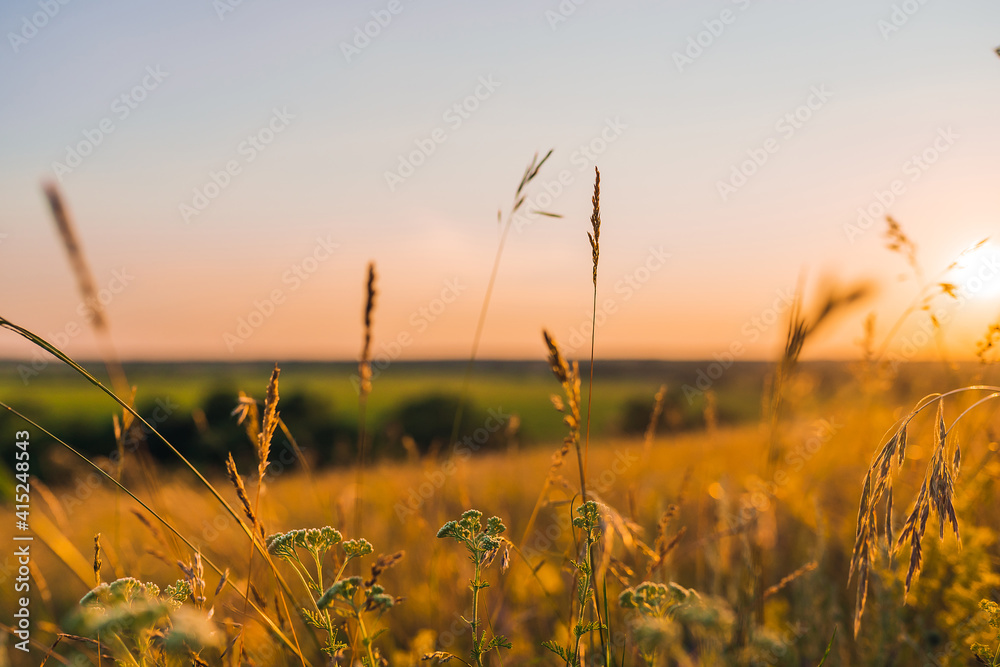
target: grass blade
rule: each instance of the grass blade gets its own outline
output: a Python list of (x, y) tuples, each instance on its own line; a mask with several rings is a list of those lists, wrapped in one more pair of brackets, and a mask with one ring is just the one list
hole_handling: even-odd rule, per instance
[[(145, 509), (152, 516), (169, 530), (189, 548), (194, 552), (201, 551), (192, 543), (169, 522), (161, 516), (117, 480), (73, 447), (28, 417), (5, 403), (0, 402), (0, 406), (44, 434), (79, 458)], [(305, 660), (298, 648), (283, 634), (278, 626), (251, 600), (247, 598), (249, 604), (265, 622), (273, 633), (305, 664)], [(208, 558), (203, 555), (201, 559), (218, 574), (222, 576), (224, 572)], [(67, 563), (77, 576), (88, 585), (88, 577), (82, 574), (79, 567)], [(233, 580), (226, 577), (225, 582), (243, 597)], [(82, 561), (82, 557), (77, 550), (77, 554)]]
[(827, 658), (830, 654), (832, 650), (834, 642), (837, 632), (837, 626), (835, 626), (833, 633), (823, 656), (820, 662), (816, 667), (822, 667), (825, 663)]

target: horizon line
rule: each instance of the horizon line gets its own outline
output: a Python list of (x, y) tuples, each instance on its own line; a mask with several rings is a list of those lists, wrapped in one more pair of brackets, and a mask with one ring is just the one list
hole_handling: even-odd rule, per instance
[[(278, 360), (271, 358), (244, 359), (206, 358), (193, 357), (164, 359), (148, 358), (119, 359), (119, 363), (143, 365), (202, 364), (256, 365), (261, 364), (359, 364), (359, 359), (341, 359), (293, 358)], [(729, 361), (709, 357), (687, 358), (625, 357), (595, 358), (595, 365), (601, 362), (622, 363), (682, 363), (687, 364), (710, 363), (722, 363), (726, 365), (772, 363), (780, 363), (776, 358), (742, 358)], [(886, 359), (881, 362), (893, 362), (901, 364), (956, 364), (981, 363), (976, 357), (945, 360), (919, 359)], [(390, 360), (386, 367), (398, 364), (416, 364), (469, 363), (469, 359), (456, 357), (428, 358)], [(476, 359), (473, 363), (529, 363), (548, 364), (544, 358), (511, 358), (501, 357)], [(826, 357), (800, 360), (798, 364), (839, 363), (856, 363), (864, 360), (857, 358), (841, 358)], [(31, 361), (23, 358), (0, 357), (0, 365), (16, 365)], [(73, 360), (82, 366), (89, 364), (104, 365), (104, 359), (82, 358)], [(579, 362), (581, 366), (589, 364), (589, 358), (571, 359)], [(377, 360), (372, 360), (372, 366), (376, 366)]]

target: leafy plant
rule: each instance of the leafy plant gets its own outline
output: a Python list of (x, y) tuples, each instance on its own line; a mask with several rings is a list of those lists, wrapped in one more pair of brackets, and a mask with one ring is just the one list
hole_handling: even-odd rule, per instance
[(606, 627), (599, 621), (585, 622), (586, 611), (591, 604), (597, 605), (596, 597), (591, 585), (593, 572), (592, 568), (591, 549), (600, 537), (600, 516), (596, 502), (588, 501), (575, 510), (579, 516), (573, 518), (573, 525), (583, 531), (585, 540), (579, 560), (571, 560), (571, 564), (578, 572), (576, 582), (576, 621), (573, 625), (571, 643), (564, 647), (553, 641), (542, 642), (543, 646), (560, 657), (567, 666), (575, 667), (581, 664), (581, 642), (584, 636), (596, 629), (602, 629)]
[[(472, 593), (473, 619), (464, 619), (469, 624), (472, 631), (473, 638), (470, 656), (473, 663), (464, 663), (482, 667), (484, 654), (502, 647), (509, 649), (513, 646), (503, 635), (493, 635), (487, 642), (485, 630), (480, 631), (479, 603), (480, 591), (491, 585), (483, 578), (483, 573), (494, 561), (501, 548), (504, 549), (501, 561), (501, 570), (506, 570), (509, 563), (509, 543), (500, 535), (507, 530), (501, 519), (495, 516), (488, 519), (485, 526), (481, 525), (482, 513), (476, 510), (471, 509), (463, 513), (459, 521), (449, 521), (440, 528), (437, 534), (438, 538), (451, 538), (465, 546), (469, 553), (469, 558), (474, 566), (474, 575), (470, 582)], [(444, 652), (437, 652), (424, 657), (442, 662), (455, 658), (461, 660), (452, 654)]]
[(995, 667), (1000, 666), (1000, 605), (990, 600), (983, 599), (979, 605), (980, 609), (989, 615), (989, 626), (996, 630), (996, 634), (995, 641), (997, 645), (995, 649), (987, 645), (980, 643), (972, 643), (971, 649), (979, 661), (991, 667)]
[(698, 598), (698, 593), (672, 582), (667, 584), (646, 581), (634, 587), (624, 590), (619, 597), (619, 604), (623, 609), (635, 611), (636, 617), (636, 626), (640, 655), (648, 666), (656, 664), (657, 653), (661, 643), (654, 633), (642, 632), (645, 628), (653, 625), (664, 619), (670, 619), (678, 608)]
[[(365, 614), (373, 614), (376, 621), (397, 602), (395, 598), (385, 593), (384, 588), (375, 581), (380, 570), (373, 567), (373, 578), (365, 583), (360, 576), (341, 578), (349, 562), (373, 553), (373, 546), (365, 539), (342, 541), (341, 532), (327, 526), (322, 528), (300, 529), (270, 536), (267, 541), (268, 551), (291, 565), (310, 594), (314, 608), (302, 608), (301, 613), (306, 622), (313, 627), (327, 633), (326, 643), (321, 650), (332, 658), (340, 656), (348, 645), (339, 640), (332, 614), (356, 623), (363, 652), (362, 664), (373, 667), (378, 664), (372, 643), (382, 631), (371, 633), (365, 621)], [(344, 558), (331, 586), (324, 590), (323, 561), (326, 553), (340, 544), (344, 553)], [(304, 551), (311, 559), (314, 566), (315, 577), (299, 553)]]
[(193, 591), (188, 581), (179, 580), (162, 591), (157, 585), (127, 577), (108, 583), (102, 583), (87, 593), (80, 601), (83, 612), (83, 625), (85, 634), (96, 639), (99, 651), (105, 649), (111, 653), (116, 664), (130, 667), (181, 664), (185, 661), (204, 664), (198, 653), (206, 649), (222, 647), (221, 636), (204, 612), (184, 603), (190, 599)]

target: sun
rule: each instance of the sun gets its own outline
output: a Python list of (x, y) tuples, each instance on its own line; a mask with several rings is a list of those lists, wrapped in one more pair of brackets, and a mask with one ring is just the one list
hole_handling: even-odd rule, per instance
[(955, 291), (967, 300), (979, 302), (990, 301), (1000, 306), (1000, 245), (988, 239), (966, 249), (945, 276), (945, 281), (955, 286)]

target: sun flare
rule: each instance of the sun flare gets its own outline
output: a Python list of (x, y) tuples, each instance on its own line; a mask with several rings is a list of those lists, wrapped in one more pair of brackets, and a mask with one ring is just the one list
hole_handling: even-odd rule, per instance
[(956, 292), (967, 300), (979, 303), (1000, 301), (1000, 246), (994, 241), (988, 239), (968, 248), (956, 262), (954, 267), (947, 273), (947, 281), (956, 287)]

